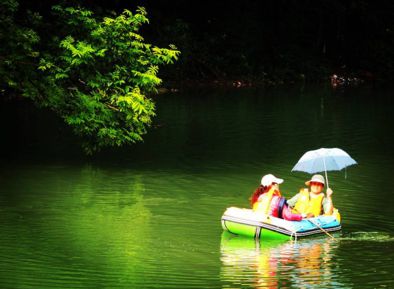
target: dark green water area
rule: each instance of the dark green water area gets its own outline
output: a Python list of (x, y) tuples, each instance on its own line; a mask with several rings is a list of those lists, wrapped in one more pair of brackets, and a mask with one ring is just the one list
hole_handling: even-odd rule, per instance
[[(79, 146), (78, 141), (62, 123), (51, 114), (28, 105), (1, 103), (0, 206), (0, 288), (394, 288), (394, 254), (394, 96), (392, 90), (364, 87), (333, 90), (326, 86), (293, 87), (261, 89), (199, 89), (155, 96), (158, 117), (143, 142), (126, 148), (105, 150), (92, 157), (85, 156)], [(223, 233), (219, 219), (226, 208), (232, 206), (249, 207), (248, 198), (259, 183), (262, 175), (272, 173), (285, 180), (281, 187), (282, 194), (290, 199), (311, 175), (290, 171), (304, 152), (322, 147), (339, 147), (349, 153), (359, 164), (342, 171), (328, 173), (334, 203), (342, 215), (342, 232), (333, 239), (324, 236), (290, 242), (264, 241), (258, 242)]]

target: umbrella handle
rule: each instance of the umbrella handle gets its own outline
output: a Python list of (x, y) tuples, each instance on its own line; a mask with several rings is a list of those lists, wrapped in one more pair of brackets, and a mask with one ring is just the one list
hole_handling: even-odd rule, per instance
[(326, 181), (327, 185), (327, 188), (329, 188), (328, 178), (327, 175), (327, 171), (325, 161), (325, 157), (323, 157), (323, 161), (325, 172)]

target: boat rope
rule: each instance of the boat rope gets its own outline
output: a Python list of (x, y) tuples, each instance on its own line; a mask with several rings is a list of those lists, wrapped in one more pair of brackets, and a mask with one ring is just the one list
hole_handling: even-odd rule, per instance
[(261, 229), (261, 227), (259, 226), (256, 227), (255, 235), (255, 239), (258, 239), (256, 240), (260, 239)]
[(290, 239), (293, 240), (293, 236), (294, 238), (294, 242), (297, 242), (297, 235), (296, 231), (291, 231)]

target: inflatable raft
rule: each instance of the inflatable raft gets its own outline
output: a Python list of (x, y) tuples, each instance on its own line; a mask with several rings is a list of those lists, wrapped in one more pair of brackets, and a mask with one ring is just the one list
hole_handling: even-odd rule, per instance
[(325, 216), (317, 216), (319, 217), (305, 219), (301, 221), (289, 221), (256, 212), (251, 209), (247, 209), (234, 207), (229, 207), (224, 213), (221, 219), (223, 229), (231, 233), (255, 238), (256, 239), (266, 239), (270, 238), (281, 239), (295, 239), (308, 236), (329, 233), (341, 230), (341, 227), (339, 215)]

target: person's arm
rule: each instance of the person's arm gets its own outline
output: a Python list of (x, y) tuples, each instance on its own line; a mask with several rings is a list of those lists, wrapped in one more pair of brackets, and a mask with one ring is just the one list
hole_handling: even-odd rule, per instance
[(287, 203), (290, 208), (294, 208), (295, 205), (299, 197), (299, 193), (297, 194), (290, 199), (288, 201), (287, 199)]
[(301, 214), (298, 214), (292, 213), (291, 209), (286, 205), (285, 205), (282, 212), (282, 218), (286, 220), (293, 221), (301, 221), (303, 218)]
[(327, 188), (326, 195), (326, 196), (323, 201), (323, 206), (324, 214), (332, 215), (334, 207), (333, 204), (332, 197), (333, 191), (329, 188)]

